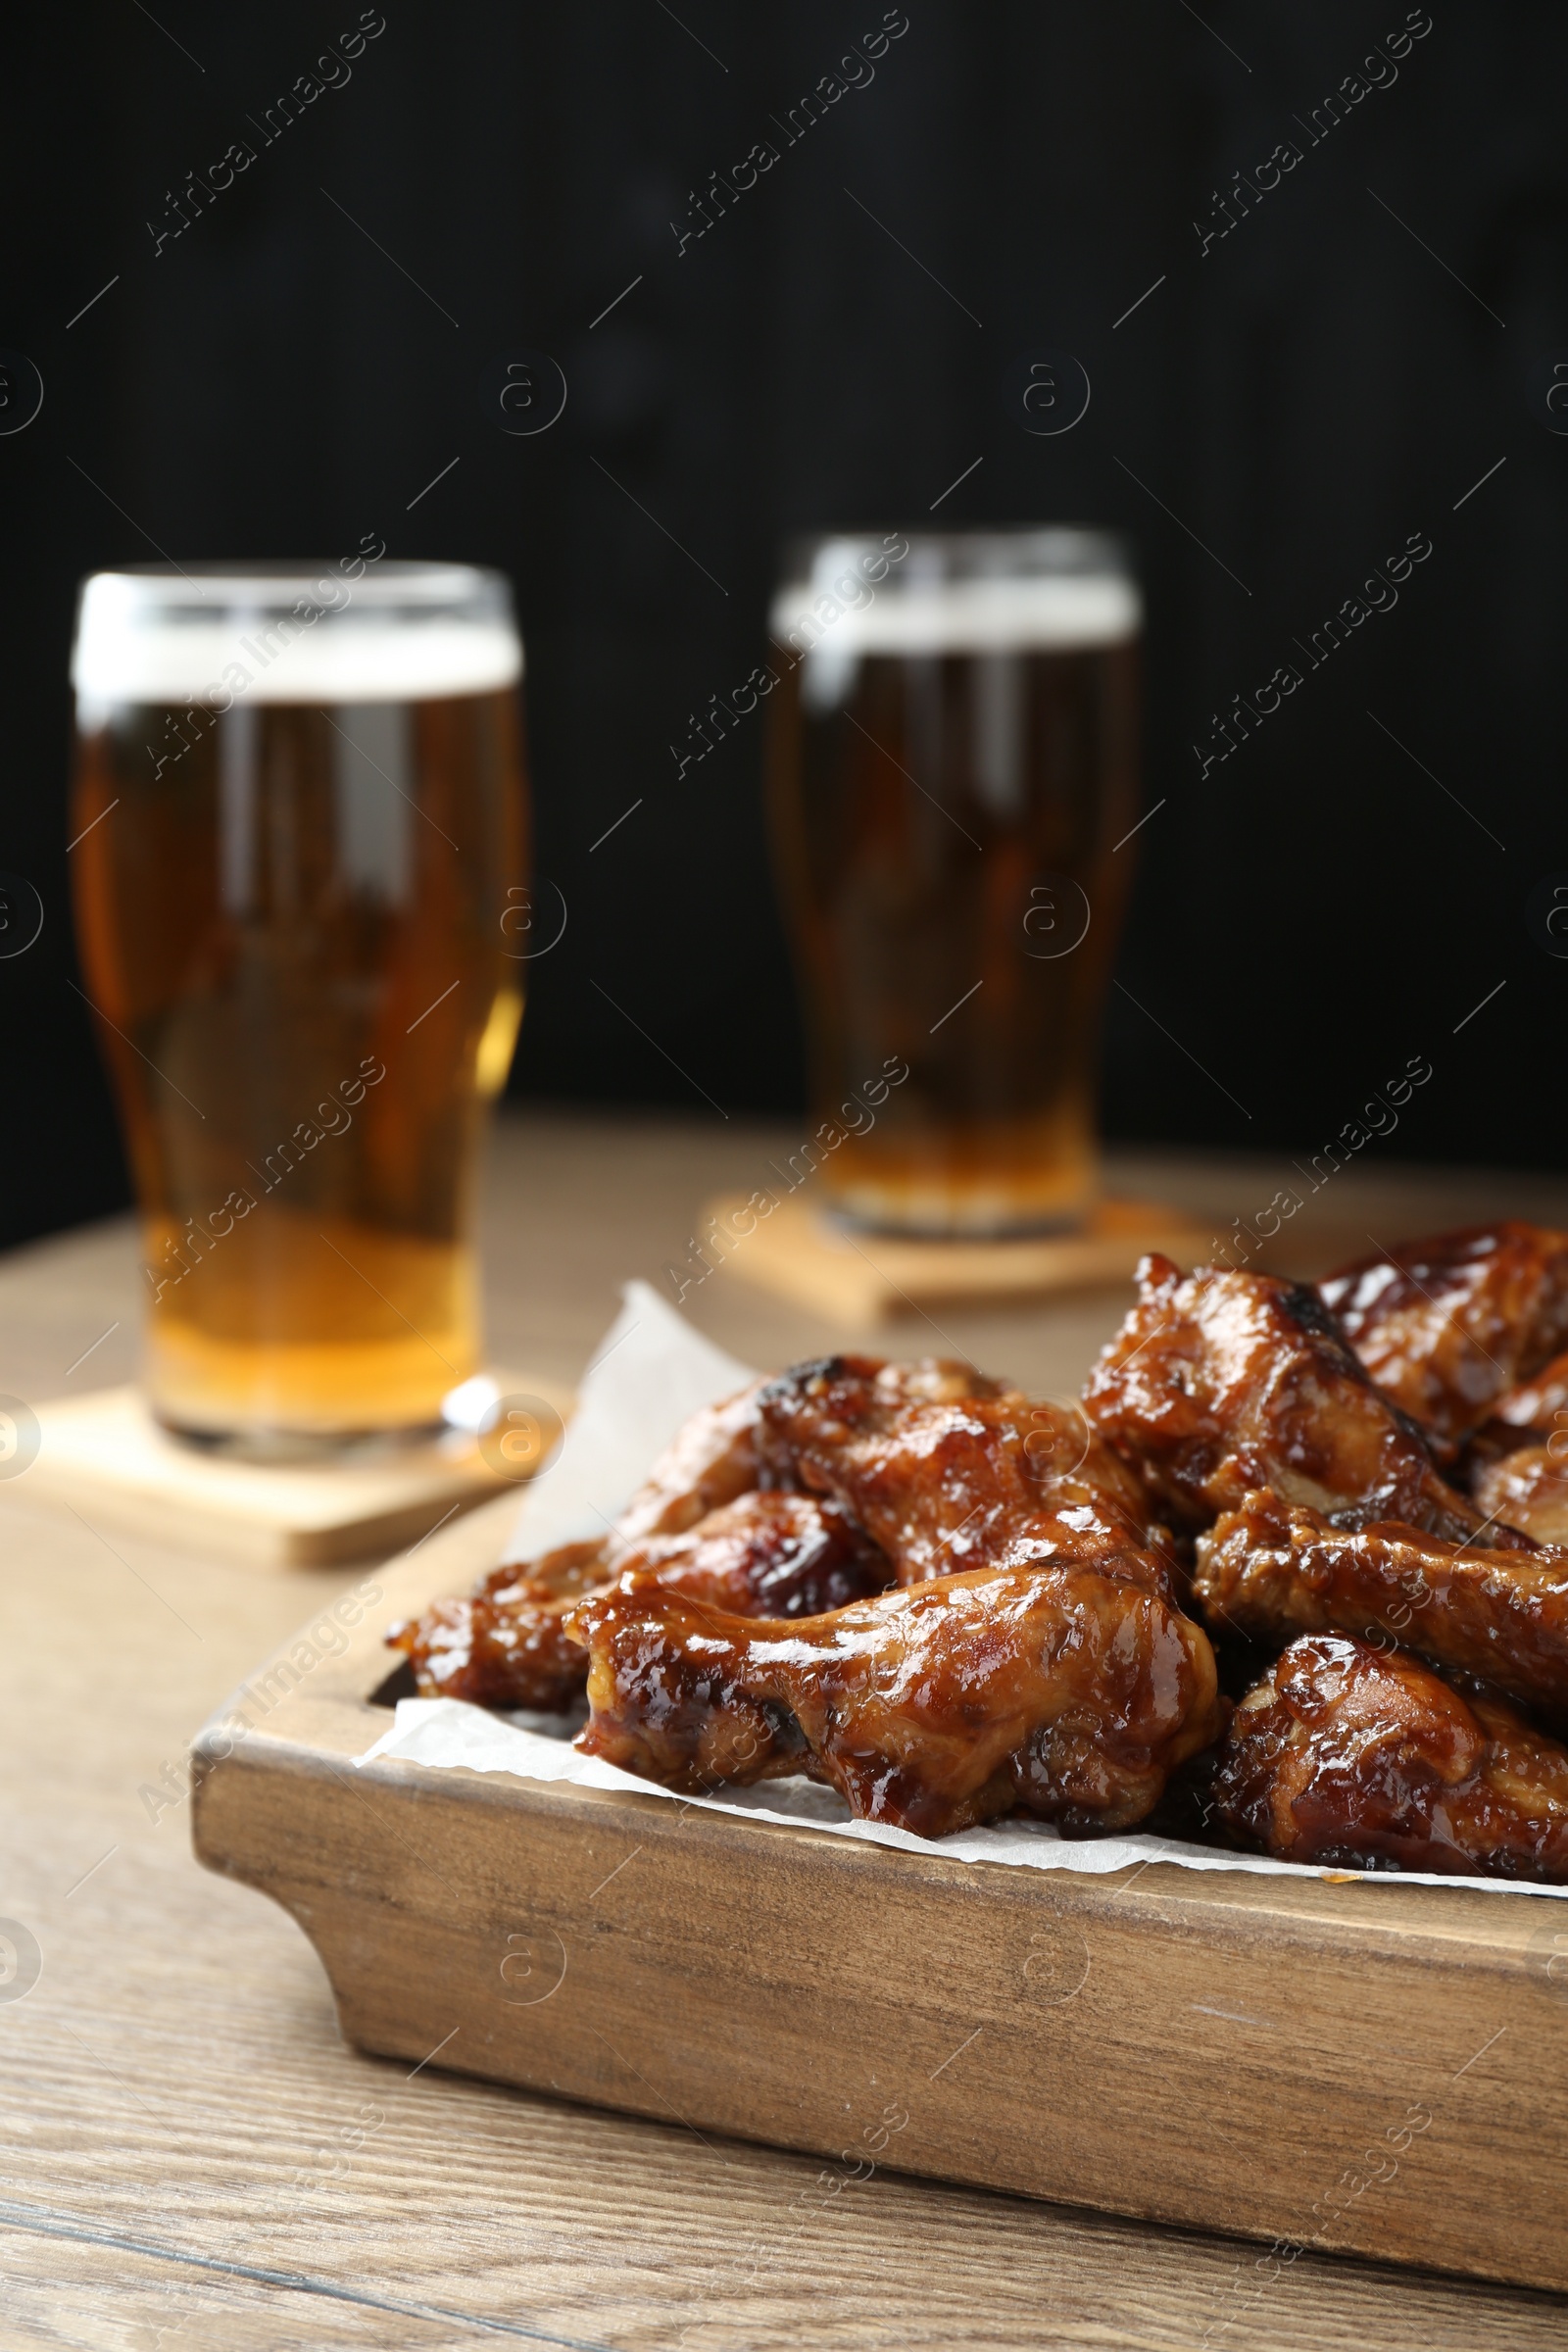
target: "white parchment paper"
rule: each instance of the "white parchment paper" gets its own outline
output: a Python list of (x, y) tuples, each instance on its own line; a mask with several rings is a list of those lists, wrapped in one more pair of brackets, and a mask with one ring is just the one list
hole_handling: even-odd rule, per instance
[[(357, 1763), (389, 1757), (431, 1767), (508, 1773), (526, 1781), (575, 1783), (769, 1822), (806, 1826), (879, 1844), (971, 1862), (1103, 1875), (1157, 1861), (1191, 1869), (1476, 1887), (1490, 1893), (1562, 1896), (1568, 1886), (1542, 1886), (1510, 1881), (1408, 1872), (1329, 1871), (1139, 1834), (1066, 1840), (1051, 1826), (1021, 1815), (935, 1841), (884, 1824), (854, 1820), (837, 1792), (801, 1779), (774, 1781), (715, 1797), (683, 1796), (575, 1750), (567, 1723), (530, 1715), (526, 1723), (459, 1701), (416, 1698), (399, 1700), (394, 1723)], [(734, 1393), (756, 1374), (706, 1340), (643, 1282), (626, 1284), (621, 1312), (602, 1342), (580, 1386), (577, 1409), (553, 1463), (530, 1484), (503, 1555), (509, 1563), (602, 1531), (692, 1411)]]

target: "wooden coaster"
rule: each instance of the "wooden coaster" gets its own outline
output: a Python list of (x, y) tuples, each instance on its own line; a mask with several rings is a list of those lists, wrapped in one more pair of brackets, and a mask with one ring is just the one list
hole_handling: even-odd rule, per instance
[[(1001, 1302), (1127, 1279), (1146, 1250), (1162, 1250), (1186, 1267), (1198, 1262), (1210, 1243), (1210, 1229), (1173, 1208), (1151, 1202), (1109, 1200), (1099, 1202), (1083, 1230), (1071, 1234), (1001, 1240), (932, 1240), (847, 1231), (806, 1200), (787, 1200), (728, 1248), (716, 1241), (711, 1252), (752, 1284), (857, 1328), (938, 1302)], [(702, 1231), (732, 1233), (731, 1217), (746, 1204), (736, 1194), (710, 1201)]]
[[(37, 1409), (40, 1448), (26, 1472), (0, 1491), (70, 1507), (93, 1527), (107, 1525), (159, 1543), (268, 1567), (302, 1568), (383, 1557), (427, 1534), (447, 1518), (496, 1496), (517, 1482), (489, 1468), (475, 1440), (462, 1433), (379, 1459), (336, 1465), (257, 1465), (209, 1454), (171, 1436), (155, 1422), (139, 1390), (129, 1386), (43, 1403)], [(510, 1372), (493, 1374), (504, 1396), (539, 1396), (564, 1418), (572, 1407), (571, 1394), (553, 1383)]]

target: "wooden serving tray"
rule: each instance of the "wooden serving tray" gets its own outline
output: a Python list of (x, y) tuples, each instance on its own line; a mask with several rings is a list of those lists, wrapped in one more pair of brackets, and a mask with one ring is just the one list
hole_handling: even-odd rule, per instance
[[(1305, 2246), (1568, 2289), (1560, 2183), (1568, 2143), (1568, 1910), (1553, 1897), (1147, 1866), (1107, 1878), (961, 1863), (627, 1794), (383, 1760), (357, 1772), (350, 1763), (387, 1728), (385, 1624), (494, 1563), (514, 1506), (510, 1495), (429, 1541), (415, 1557), (375, 1574), (382, 1592), (341, 1657), (310, 1667), (292, 1690), (262, 1669), (196, 1740), (193, 1837), (200, 1860), (270, 1894), (293, 1914), (323, 1959), (345, 2036), (365, 2049), (688, 2126), (820, 2153), (846, 2180), (878, 2166), (1284, 2243), (1239, 2264), (1236, 2299), (1212, 2319), (1253, 2336), (1257, 2301)], [(257, 1726), (236, 1746), (221, 1727), (239, 1706)]]

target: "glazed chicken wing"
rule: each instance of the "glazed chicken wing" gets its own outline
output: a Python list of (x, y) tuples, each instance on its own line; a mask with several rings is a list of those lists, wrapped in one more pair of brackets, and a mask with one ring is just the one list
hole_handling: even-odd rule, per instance
[(1146, 1816), (1177, 1764), (1214, 1739), (1222, 1713), (1208, 1639), (1167, 1601), (1160, 1562), (1126, 1552), (1095, 1563), (986, 1569), (935, 1579), (793, 1624), (750, 1622), (635, 1573), (579, 1603), (570, 1624), (589, 1650), (591, 1718), (577, 1745), (642, 1776), (688, 1791), (804, 1772), (840, 1789), (855, 1814), (938, 1838), (1020, 1806), (1076, 1834), (1122, 1827)]
[(1505, 1433), (1514, 1444), (1533, 1436), (1568, 1431), (1568, 1353), (1554, 1356), (1526, 1380), (1496, 1400), (1484, 1427), (1490, 1432)]
[(587, 1663), (564, 1623), (578, 1597), (635, 1567), (653, 1570), (739, 1614), (790, 1617), (820, 1612), (908, 1578), (980, 1563), (1010, 1546), (1009, 1559), (1094, 1553), (1145, 1542), (1151, 1512), (1134, 1477), (1097, 1441), (1080, 1415), (1038, 1405), (963, 1364), (928, 1359), (906, 1365), (858, 1357), (803, 1367), (693, 1415), (603, 1540), (491, 1573), (469, 1598), (440, 1600), (388, 1638), (411, 1656), (421, 1695), (452, 1695), (489, 1706), (562, 1709), (581, 1690)]
[(1461, 1546), (1403, 1526), (1387, 1524), (1351, 1531), (1336, 1529), (1310, 1507), (1288, 1507), (1269, 1492), (1253, 1494), (1199, 1541), (1195, 1595), (1209, 1623), (1280, 1644), (1302, 1633), (1335, 1631), (1406, 1646), (1447, 1670), (1478, 1676), (1544, 1717), (1568, 1727), (1568, 1552)]
[(1568, 1346), (1568, 1234), (1513, 1220), (1441, 1235), (1357, 1262), (1317, 1286), (1373, 1381), (1451, 1450), (1487, 1416), (1500, 1396)]
[[(1416, 1428), (1375, 1390), (1314, 1292), (1266, 1275), (1201, 1269), (1186, 1279), (1168, 1258), (1151, 1255), (1139, 1267), (1140, 1301), (1099, 1358), (1083, 1393), (1087, 1411), (1110, 1446), (1139, 1466), (1154, 1494), (1183, 1527), (1200, 1528), (1260, 1487), (1271, 1486), (1285, 1500), (1312, 1505), (1345, 1526), (1394, 1518), (1460, 1542), (1479, 1533), (1483, 1515), (1442, 1480)], [(1496, 1530), (1493, 1542), (1525, 1541)]]
[[(562, 1711), (581, 1692), (587, 1670), (586, 1652), (567, 1633), (565, 1621), (584, 1593), (606, 1586), (608, 1543), (567, 1545), (536, 1562), (494, 1570), (471, 1596), (436, 1600), (419, 1618), (393, 1629), (388, 1642), (410, 1655), (420, 1695), (453, 1697), (491, 1707)], [(891, 1565), (834, 1504), (802, 1494), (776, 1491), (752, 1493), (711, 1512), (687, 1531), (615, 1546), (618, 1567), (643, 1569), (675, 1589), (699, 1594), (734, 1614), (779, 1618), (817, 1614), (882, 1589), (892, 1580)]]
[(614, 1519), (614, 1531), (622, 1546), (650, 1537), (682, 1534), (714, 1509), (761, 1486), (799, 1483), (763, 1475), (757, 1451), (760, 1400), (767, 1383), (760, 1378), (731, 1397), (697, 1411), (684, 1423), (640, 1489)]
[[(685, 1534), (714, 1510), (760, 1487), (799, 1483), (763, 1472), (757, 1453), (758, 1407), (764, 1381), (758, 1380), (736, 1395), (692, 1414), (603, 1537), (568, 1544), (528, 1563), (504, 1565), (486, 1576), (468, 1597), (436, 1600), (421, 1617), (391, 1628), (387, 1642), (411, 1657), (421, 1696), (454, 1696), (484, 1705), (556, 1711), (569, 1704), (581, 1690), (586, 1661), (561, 1630), (565, 1609), (582, 1592), (612, 1581), (640, 1544)], [(886, 1575), (858, 1590), (876, 1590)]]
[(1476, 1463), (1471, 1480), (1471, 1493), (1477, 1506), (1491, 1518), (1522, 1532), (1541, 1544), (1552, 1547), (1568, 1546), (1568, 1461), (1559, 1438), (1556, 1453), (1549, 1444), (1520, 1446), (1493, 1460)]
[(1463, 1476), (1479, 1509), (1546, 1544), (1568, 1545), (1568, 1355), (1558, 1355), (1495, 1402), (1488, 1419), (1474, 1432), (1463, 1456)]
[(1568, 1878), (1568, 1752), (1501, 1701), (1483, 1692), (1461, 1694), (1416, 1659), (1338, 1636), (1308, 1636), (1294, 1642), (1238, 1707), (1225, 1736), (1209, 1796), (1218, 1819), (1238, 1842), (1258, 1847), (1283, 1860), (1344, 1868), (1405, 1868), (1429, 1873), (1559, 1881)]
[(906, 1367), (860, 1356), (836, 1356), (795, 1367), (762, 1391), (760, 1451), (780, 1474), (838, 1500), (884, 1549), (904, 1585), (990, 1564), (1010, 1565), (1055, 1557), (1084, 1558), (1160, 1544), (1166, 1539), (1138, 1477), (1105, 1445), (1077, 1409), (1032, 1402), (1019, 1393), (939, 1361)]
[(470, 1595), (437, 1598), (417, 1617), (392, 1625), (386, 1637), (387, 1646), (404, 1651), (412, 1664), (419, 1696), (449, 1697), (493, 1707), (558, 1711), (570, 1705), (583, 1686), (583, 1653), (564, 1636), (563, 1619), (581, 1594), (607, 1582), (605, 1541), (570, 1544), (528, 1563), (504, 1565), (488, 1573)]

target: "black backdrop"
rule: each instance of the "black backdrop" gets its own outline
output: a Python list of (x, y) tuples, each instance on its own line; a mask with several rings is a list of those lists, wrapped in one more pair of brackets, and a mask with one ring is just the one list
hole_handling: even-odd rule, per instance
[[(1407, 44), (1401, 4), (1153, 0), (907, 0), (907, 27), (789, 145), (789, 114), (885, 16), (882, 7), (606, 0), (596, 7), (384, 2), (384, 27), (270, 139), (268, 112), (360, 18), (357, 7), (148, 11), (114, 0), (15, 33), (3, 106), (9, 261), (0, 338), (42, 371), (42, 413), (0, 442), (5, 514), (0, 862), (42, 892), (44, 934), (0, 969), (6, 1075), (0, 1234), (15, 1239), (113, 1206), (125, 1181), (74, 975), (66, 886), (67, 653), (74, 580), (92, 566), (154, 557), (339, 554), (374, 530), (400, 555), (478, 559), (513, 575), (524, 623), (540, 870), (566, 894), (567, 937), (535, 970), (514, 1090), (710, 1110), (651, 1040), (726, 1108), (792, 1106), (802, 1086), (793, 994), (765, 868), (756, 724), (678, 781), (668, 744), (755, 662), (781, 538), (844, 520), (914, 523), (972, 462), (938, 521), (1095, 518), (1134, 534), (1149, 595), (1149, 824), (1106, 1042), (1105, 1122), (1120, 1137), (1313, 1150), (1414, 1054), (1435, 1069), (1384, 1151), (1549, 1165), (1568, 1142), (1558, 1062), (1568, 973), (1528, 907), (1568, 864), (1562, 799), (1568, 448), (1541, 395), (1541, 368), (1568, 356), (1568, 20), (1553, 0), (1436, 0)], [(1076, 353), (1094, 387), (1083, 422), (1054, 439), (1025, 434), (1001, 396), (1009, 363), (1042, 349)], [(509, 437), (480, 411), (480, 369), (521, 348), (555, 355), (570, 396), (549, 432)], [(1315, 671), (1297, 649), (1415, 533), (1433, 553)], [(1215, 715), (1294, 661), (1303, 685), (1205, 773)], [(780, 160), (681, 249), (700, 192), (762, 139)], [(256, 160), (220, 190), (212, 169), (240, 140)], [(174, 236), (188, 172), (210, 188)], [(1265, 188), (1282, 141), (1300, 157)]]

